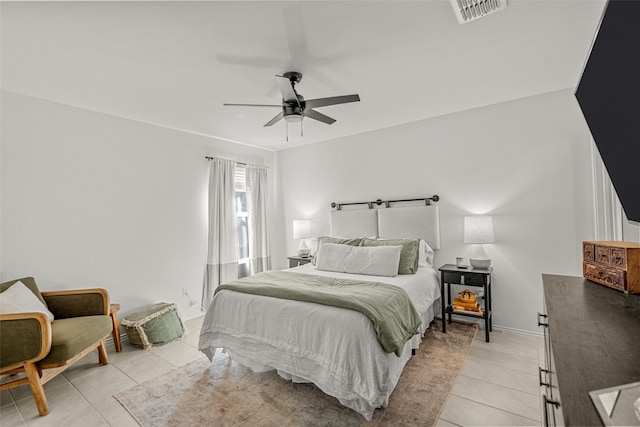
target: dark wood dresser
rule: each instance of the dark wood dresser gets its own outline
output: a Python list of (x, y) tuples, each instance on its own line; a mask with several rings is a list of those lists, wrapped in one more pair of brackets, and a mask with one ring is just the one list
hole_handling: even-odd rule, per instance
[(545, 331), (545, 352), (548, 352), (546, 366), (541, 368), (540, 377), (545, 386), (543, 401), (546, 425), (590, 426), (603, 424), (589, 396), (588, 392), (640, 381), (640, 295), (626, 294), (579, 277), (551, 275), (543, 274), (544, 299), (546, 314), (541, 314), (539, 322)]

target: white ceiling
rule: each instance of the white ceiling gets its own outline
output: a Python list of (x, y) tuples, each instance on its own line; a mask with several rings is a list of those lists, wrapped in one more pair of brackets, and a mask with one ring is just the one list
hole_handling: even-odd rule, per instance
[[(336, 138), (491, 104), (576, 86), (605, 5), (605, 0), (508, 0), (507, 9), (460, 26), (448, 0), (416, 1), (154, 2), (3, 2), (1, 6), (1, 89), (145, 122), (276, 150)], [(280, 111), (276, 108), (222, 107), (223, 102), (277, 104), (281, 99), (273, 76), (291, 70), (302, 72), (303, 78), (297, 89), (306, 99), (358, 93), (362, 102), (318, 108), (321, 112), (338, 120), (331, 126), (306, 118), (302, 139), (297, 125), (289, 125), (289, 142), (285, 141), (285, 121), (266, 129), (263, 125)]]

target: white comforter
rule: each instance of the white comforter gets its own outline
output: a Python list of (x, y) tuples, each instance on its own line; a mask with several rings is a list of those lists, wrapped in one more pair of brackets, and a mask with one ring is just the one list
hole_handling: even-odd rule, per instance
[(383, 351), (369, 318), (359, 312), (331, 306), (247, 294), (224, 290), (215, 295), (206, 313), (199, 341), (199, 349), (212, 360), (217, 348), (225, 348), (233, 359), (258, 373), (274, 369), (283, 377), (298, 382), (313, 382), (324, 392), (337, 398), (342, 404), (355, 410), (370, 420), (376, 407), (387, 407), (388, 400), (413, 349), (419, 346), (422, 334), (433, 319), (433, 304), (440, 296), (438, 275), (432, 267), (420, 267), (415, 275), (401, 275), (393, 278), (318, 271), (309, 263), (289, 271), (343, 278), (355, 278), (392, 284), (404, 288), (422, 319), (421, 334), (413, 337), (406, 345), (401, 357)]

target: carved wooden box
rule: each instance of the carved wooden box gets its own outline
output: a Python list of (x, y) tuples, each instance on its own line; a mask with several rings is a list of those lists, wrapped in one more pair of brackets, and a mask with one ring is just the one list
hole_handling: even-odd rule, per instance
[(640, 293), (640, 243), (617, 241), (583, 241), (583, 275), (586, 279), (629, 293)]

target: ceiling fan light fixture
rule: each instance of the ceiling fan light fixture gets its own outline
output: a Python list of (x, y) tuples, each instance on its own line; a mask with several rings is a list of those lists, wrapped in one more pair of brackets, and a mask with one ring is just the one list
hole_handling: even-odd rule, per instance
[(455, 14), (460, 25), (478, 19), (502, 9), (504, 9), (507, 5), (507, 0), (450, 0), (455, 12)]
[(300, 114), (291, 114), (284, 116), (285, 121), (289, 123), (298, 123), (302, 122), (303, 116)]

